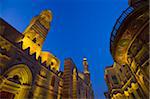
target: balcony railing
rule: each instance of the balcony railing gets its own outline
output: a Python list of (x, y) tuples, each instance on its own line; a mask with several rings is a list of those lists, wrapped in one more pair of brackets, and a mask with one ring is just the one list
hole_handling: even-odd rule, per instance
[(117, 20), (112, 30), (110, 40), (110, 48), (112, 52), (112, 48), (111, 48), (113, 44), (116, 37), (117, 33), (119, 29), (122, 24), (126, 19), (134, 10), (136, 8), (143, 2), (141, 1), (139, 1), (134, 4), (135, 5), (130, 6), (124, 11), (123, 12)]

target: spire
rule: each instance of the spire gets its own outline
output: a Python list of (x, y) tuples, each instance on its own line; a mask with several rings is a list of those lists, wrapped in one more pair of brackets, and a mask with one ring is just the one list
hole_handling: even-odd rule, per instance
[(89, 73), (88, 66), (87, 58), (85, 56), (83, 59), (84, 72), (85, 73)]

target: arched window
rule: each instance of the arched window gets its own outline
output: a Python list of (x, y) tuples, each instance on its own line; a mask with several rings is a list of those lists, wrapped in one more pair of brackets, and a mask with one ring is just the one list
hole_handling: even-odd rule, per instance
[(54, 64), (53, 62), (50, 63), (52, 67)]

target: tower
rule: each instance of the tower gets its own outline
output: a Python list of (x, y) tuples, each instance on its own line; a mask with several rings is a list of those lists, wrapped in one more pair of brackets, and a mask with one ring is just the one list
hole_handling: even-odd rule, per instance
[(66, 58), (64, 62), (64, 67), (63, 82), (63, 99), (71, 99), (75, 96), (75, 92), (74, 94), (75, 90), (74, 91), (72, 90), (77, 88), (74, 87), (76, 86), (75, 81), (76, 83), (76, 76), (75, 78), (76, 72), (75, 65), (72, 59), (70, 58)]
[(90, 82), (90, 73), (88, 69), (88, 65), (87, 58), (84, 57), (83, 59), (83, 63), (84, 69), (85, 81), (86, 79), (89, 84)]
[(30, 55), (34, 54), (35, 52), (36, 54), (36, 58), (37, 60), (40, 55), (42, 48), (42, 46), (47, 35), (49, 30), (50, 30), (50, 23), (52, 20), (52, 15), (51, 11), (47, 10), (43, 10), (45, 11), (42, 11), (39, 15), (34, 17), (31, 21), (30, 23), (23, 33), (24, 37), (22, 40), (19, 40), (23, 42), (22, 46), (23, 50), (28, 49), (26, 48), (30, 48)]
[(83, 63), (84, 69), (84, 73), (89, 73), (88, 69), (88, 65), (87, 58), (83, 58)]
[(52, 16), (51, 11), (47, 10), (45, 10), (41, 12), (40, 15), (34, 17), (31, 21), (29, 25), (25, 30), (23, 33), (26, 37), (30, 38), (31, 40), (37, 44), (38, 44), (38, 46), (42, 47), (42, 45), (45, 39), (50, 28), (50, 23), (52, 19)]

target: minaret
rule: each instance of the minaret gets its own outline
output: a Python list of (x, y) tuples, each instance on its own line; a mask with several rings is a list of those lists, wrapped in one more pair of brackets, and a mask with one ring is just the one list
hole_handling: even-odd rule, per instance
[(33, 41), (40, 46), (42, 46), (45, 39), (50, 28), (50, 23), (52, 19), (52, 15), (51, 11), (47, 10), (45, 10), (41, 12), (40, 15), (34, 17), (31, 21), (29, 25), (25, 30), (25, 31), (22, 33)]
[(90, 73), (88, 69), (88, 65), (87, 58), (84, 57), (83, 60), (84, 72), (85, 78), (86, 78), (88, 83), (90, 83)]
[(36, 58), (37, 60), (40, 55), (42, 48), (42, 46), (44, 42), (49, 30), (50, 30), (50, 23), (52, 20), (52, 15), (51, 11), (47, 10), (43, 10), (45, 11), (42, 11), (39, 15), (34, 17), (31, 21), (30, 23), (23, 33), (24, 37), (22, 40), (19, 40), (23, 42), (22, 49), (24, 50), (28, 48), (30, 48), (30, 55), (34, 54), (35, 52), (36, 54)]

